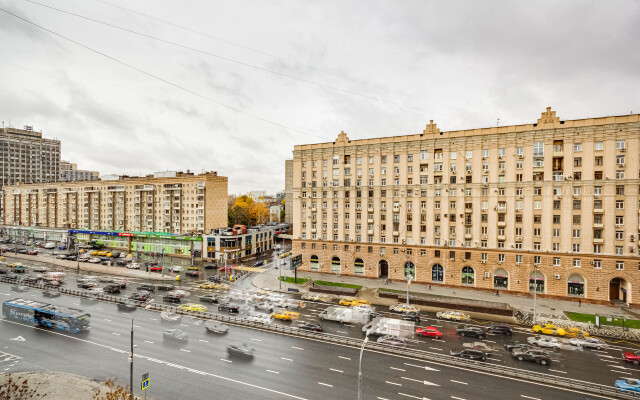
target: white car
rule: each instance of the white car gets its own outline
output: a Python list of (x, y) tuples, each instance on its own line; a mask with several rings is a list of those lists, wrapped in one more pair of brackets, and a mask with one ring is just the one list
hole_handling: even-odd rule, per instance
[(136, 263), (129, 263), (126, 267), (126, 268), (131, 269), (138, 269), (140, 268), (140, 264)]
[(49, 242), (50, 243), (46, 243), (43, 247), (43, 248), (48, 249), (54, 249), (55, 247), (55, 243)]
[(184, 270), (183, 267), (179, 266), (174, 266), (170, 268), (170, 271), (175, 272), (182, 272)]
[(97, 258), (93, 257), (95, 258), (91, 258), (87, 261), (90, 263), (96, 263), (96, 264), (101, 262), (102, 261), (98, 258)]
[(363, 312), (371, 312), (375, 311), (375, 308), (370, 305), (366, 304), (362, 304), (352, 307), (353, 310)]
[(603, 341), (599, 339), (595, 338), (588, 337), (586, 338), (573, 338), (568, 341), (572, 345), (581, 347), (592, 348), (599, 350), (601, 350), (607, 347), (607, 344)]
[(467, 315), (461, 312), (455, 311), (444, 311), (440, 312), (437, 312), (435, 316), (439, 319), (443, 319), (453, 321), (466, 321), (470, 319), (471, 318)]
[(87, 292), (92, 293), (103, 293), (104, 291), (104, 289), (100, 287), (94, 287), (86, 290)]
[(534, 336), (527, 338), (527, 342), (530, 344), (541, 347), (559, 349), (561, 348), (561, 344), (557, 338), (552, 338), (536, 336)]
[(471, 342), (463, 343), (463, 348), (469, 348), (478, 350), (482, 350), (484, 352), (489, 354), (495, 352), (495, 350), (484, 342), (478, 341), (474, 341), (476, 342)]
[(35, 272), (47, 272), (48, 270), (49, 269), (45, 266), (36, 266), (31, 269)]
[(397, 312), (403, 312), (407, 311), (412, 312), (418, 312), (420, 311), (417, 307), (413, 305), (409, 305), (402, 303), (398, 304), (392, 305), (389, 308), (390, 311)]

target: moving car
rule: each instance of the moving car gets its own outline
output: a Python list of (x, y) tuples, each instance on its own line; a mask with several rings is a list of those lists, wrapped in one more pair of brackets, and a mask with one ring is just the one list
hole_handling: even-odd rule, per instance
[(274, 305), (268, 302), (260, 302), (254, 305), (254, 310), (258, 310), (270, 313), (273, 313), (274, 309)]
[(515, 348), (511, 351), (513, 356), (520, 361), (527, 361), (534, 362), (538, 363), (542, 365), (550, 365), (552, 360), (550, 356), (547, 352), (537, 349), (531, 349)]
[(29, 287), (21, 285), (13, 285), (12, 287), (11, 285), (11, 290), (17, 292), (25, 292), (29, 291)]
[(197, 277), (199, 276), (199, 271), (189, 270), (186, 272), (186, 276)]
[(475, 349), (470, 349), (467, 348), (463, 349), (455, 349), (450, 351), (450, 355), (458, 357), (465, 358), (473, 360), (486, 361), (487, 355), (483, 351)]
[(175, 285), (169, 284), (160, 284), (156, 286), (159, 291), (170, 291), (175, 289)]
[(534, 325), (532, 328), (533, 332), (557, 336), (563, 336), (567, 333), (565, 329), (556, 327), (555, 325), (549, 324), (543, 324), (541, 325)]
[(78, 284), (77, 286), (80, 288), (87, 289), (97, 287), (97, 284), (94, 282), (89, 281), (87, 282), (83, 282)]
[(561, 349), (561, 343), (555, 338), (550, 338), (538, 336), (533, 337), (526, 338), (529, 344), (541, 347), (550, 348)]
[(564, 330), (566, 331), (565, 337), (571, 338), (575, 338), (588, 337), (590, 336), (588, 332), (582, 331), (581, 329), (577, 328), (569, 328)]
[(634, 364), (635, 365), (639, 365), (640, 363), (640, 350), (636, 350), (638, 351), (628, 352), (624, 352), (622, 355), (625, 360)]
[(178, 307), (178, 309), (183, 311), (202, 312), (206, 312), (209, 308), (205, 306), (200, 304), (194, 303), (188, 303)]
[(442, 311), (436, 313), (436, 317), (439, 319), (443, 319), (453, 321), (465, 321), (470, 320), (469, 316), (461, 312), (455, 311)]
[(218, 296), (213, 294), (208, 294), (199, 297), (199, 300), (203, 302), (214, 303), (218, 303)]
[(184, 270), (183, 267), (179, 266), (172, 266), (170, 269), (170, 271), (175, 272), (182, 272)]
[(505, 343), (504, 345), (505, 349), (509, 351), (511, 351), (516, 348), (526, 349), (531, 348), (531, 345), (527, 344), (529, 343), (524, 343), (517, 341), (513, 341), (515, 342)]
[(331, 302), (332, 298), (331, 296), (322, 294), (321, 294), (308, 293), (301, 296), (302, 300), (318, 302)]
[(298, 319), (300, 317), (300, 313), (287, 310), (283, 310), (281, 309), (275, 311), (271, 313), (270, 317), (272, 318), (279, 319), (285, 321), (289, 321)]
[(214, 264), (206, 264), (205, 266), (204, 264), (204, 269), (215, 269), (218, 267)]
[(312, 331), (317, 332), (321, 332), (323, 331), (323, 327), (322, 325), (308, 322), (301, 322), (297, 327), (298, 329)]
[(180, 343), (186, 343), (189, 341), (189, 337), (186, 333), (179, 329), (168, 329), (163, 332), (163, 340)]
[(237, 305), (232, 304), (228, 303), (223, 303), (218, 306), (218, 311), (226, 311), (229, 313), (238, 313), (239, 311), (239, 306)]
[(480, 350), (488, 354), (495, 352), (495, 349), (494, 349), (485, 343), (483, 342), (476, 341), (474, 342), (463, 343), (463, 348), (470, 348)]
[(436, 339), (441, 339), (442, 337), (442, 333), (432, 326), (428, 326), (426, 327), (418, 327), (416, 330), (416, 335), (426, 337), (430, 337)]
[(135, 311), (137, 307), (136, 306), (135, 304), (128, 302), (118, 302), (117, 306), (119, 311), (127, 311), (125, 312)]
[(211, 321), (205, 321), (204, 325), (207, 331), (210, 332), (221, 334), (227, 333), (229, 329), (229, 326), (223, 323), (216, 321)]
[(162, 321), (172, 323), (177, 323), (181, 321), (181, 315), (174, 313), (165, 311), (160, 314), (160, 317)]
[(215, 289), (217, 284), (215, 283), (204, 283), (199, 286), (199, 287), (203, 289)]
[(353, 306), (357, 306), (363, 304), (370, 305), (371, 303), (370, 302), (363, 299), (352, 299), (342, 298), (344, 299), (340, 299), (339, 303), (340, 305)]
[(163, 301), (173, 303), (180, 303), (182, 297), (174, 294), (167, 294), (162, 297)]
[(121, 289), (121, 286), (118, 284), (109, 284), (111, 285), (106, 285), (104, 288), (104, 292), (109, 293), (120, 293)]
[(406, 343), (405, 338), (396, 336), (394, 335), (384, 335), (386, 336), (382, 336), (377, 339), (377, 343), (386, 344), (401, 347), (406, 347)]
[(163, 267), (155, 265), (157, 266), (152, 266), (148, 269), (152, 272), (161, 272)]
[(511, 327), (509, 325), (499, 324), (491, 324), (491, 325), (486, 328), (486, 329), (488, 333), (499, 334), (510, 336), (512, 336), (513, 332)]
[(27, 250), (26, 253), (28, 255), (36, 255), (38, 254), (38, 250)]
[(569, 340), (570, 345), (578, 346), (600, 350), (601, 350), (607, 347), (607, 344), (603, 341), (599, 339), (590, 337), (584, 338), (573, 338)]
[(394, 304), (396, 305), (391, 305), (389, 308), (390, 311), (395, 312), (399, 312), (399, 313), (407, 311), (419, 312), (419, 310), (416, 306), (412, 305), (402, 304)]
[(150, 294), (146, 292), (134, 292), (129, 298), (136, 301), (140, 301), (144, 302), (150, 300)]
[(195, 271), (199, 270), (199, 267), (197, 266), (188, 266), (188, 268), (186, 269), (191, 270), (195, 270)]
[(624, 379), (615, 381), (615, 385), (620, 391), (625, 392), (629, 392), (640, 393), (640, 380), (636, 379), (628, 378)]
[(156, 291), (155, 290), (155, 286), (151, 284), (145, 284), (137, 286), (137, 290), (142, 290), (152, 292)]
[(58, 297), (62, 295), (57, 291), (50, 290), (46, 290), (42, 292), (42, 293), (44, 297), (51, 297), (49, 298)]
[(419, 312), (406, 311), (402, 313), (401, 319), (404, 320), (412, 321), (420, 323), (420, 316)]
[(462, 337), (469, 336), (475, 337), (481, 340), (485, 338), (486, 337), (486, 333), (484, 329), (480, 327), (470, 326), (469, 325), (462, 327), (458, 327), (456, 331), (458, 335)]
[(254, 357), (255, 349), (251, 348), (245, 344), (235, 345), (237, 344), (232, 344), (227, 347), (227, 351), (230, 356), (234, 357), (238, 357), (250, 359)]
[(126, 268), (131, 269), (140, 269), (140, 264), (138, 263), (132, 262), (127, 265)]

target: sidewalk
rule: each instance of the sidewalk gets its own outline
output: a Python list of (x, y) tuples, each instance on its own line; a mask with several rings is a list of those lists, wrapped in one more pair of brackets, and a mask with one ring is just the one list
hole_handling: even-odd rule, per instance
[[(516, 310), (527, 312), (533, 312), (533, 297), (504, 294), (496, 296), (494, 292), (479, 291), (471, 289), (443, 287), (433, 284), (431, 291), (427, 285), (413, 283), (410, 288), (410, 292), (428, 295), (446, 296), (473, 301), (482, 301), (505, 304)], [(538, 315), (561, 319), (565, 319), (564, 311), (603, 315), (623, 316), (630, 319), (637, 319), (637, 315), (617, 307), (585, 303), (579, 306), (577, 302), (551, 299), (536, 298), (536, 310)], [(388, 305), (396, 303), (395, 299), (382, 298), (378, 297), (376, 290), (382, 288), (406, 291), (406, 284), (399, 282), (390, 282), (385, 285), (384, 279), (371, 279), (347, 276), (340, 276), (305, 272), (299, 274), (298, 277), (337, 282), (359, 285), (363, 287), (358, 296), (379, 305)], [(270, 269), (254, 277), (252, 281), (253, 285), (260, 288), (286, 292), (288, 287), (296, 287), (303, 293), (308, 292), (308, 285), (296, 285), (283, 282), (281, 290), (277, 269)]]

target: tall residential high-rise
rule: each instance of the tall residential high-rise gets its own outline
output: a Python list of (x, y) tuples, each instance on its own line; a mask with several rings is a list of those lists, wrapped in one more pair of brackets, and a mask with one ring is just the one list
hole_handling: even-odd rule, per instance
[(431, 122), (421, 134), (350, 141), (343, 131), (334, 142), (294, 146), (292, 186), (293, 254), (303, 254), (302, 270), (374, 278), (385, 277), (397, 281), (410, 279), (425, 284), (527, 293), (535, 290), (542, 295), (606, 302), (614, 300), (640, 304), (639, 194), (640, 190), (640, 115), (628, 115), (563, 121), (548, 107), (536, 123), (444, 132)]
[(21, 183), (32, 183), (55, 182), (59, 180), (60, 170), (61, 141), (43, 138), (41, 132), (35, 132), (29, 125), (22, 129), (7, 127), (3, 125), (0, 129), (0, 186), (13, 185)]

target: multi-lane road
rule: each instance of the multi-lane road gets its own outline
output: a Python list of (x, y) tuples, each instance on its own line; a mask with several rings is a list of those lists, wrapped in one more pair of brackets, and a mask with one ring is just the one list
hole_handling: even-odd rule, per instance
[[(89, 334), (77, 336), (56, 334), (4, 320), (2, 326), (1, 350), (21, 358), (19, 362), (0, 363), (0, 372), (41, 368), (71, 372), (97, 377), (118, 376), (121, 382), (128, 376), (127, 354), (131, 317), (134, 317), (136, 352), (135, 366), (137, 376), (144, 372), (152, 372), (154, 398), (174, 398), (188, 387), (194, 397), (223, 391), (227, 398), (246, 398), (251, 395), (261, 398), (355, 398), (359, 350), (326, 343), (295, 338), (235, 326), (224, 336), (207, 334), (201, 320), (186, 318), (177, 327), (190, 335), (190, 343), (184, 347), (166, 346), (162, 339), (162, 332), (166, 327), (155, 312), (140, 310), (127, 314), (120, 313), (114, 304), (89, 302), (70, 296), (47, 300), (56, 304), (84, 308), (92, 314)], [(363, 398), (385, 399), (428, 398), (468, 399), (481, 398), (586, 398), (583, 396), (536, 385), (419, 361), (367, 351), (363, 361)], [(487, 360), (487, 364), (495, 364), (608, 385), (621, 378), (640, 378), (640, 369), (625, 362), (620, 356), (621, 351), (637, 349), (634, 343), (611, 343), (606, 350), (579, 350), (569, 345), (552, 353), (553, 364), (549, 367), (515, 360), (503, 347), (505, 342), (513, 340), (525, 341), (532, 334), (528, 329), (516, 327), (513, 337), (489, 336), (485, 341), (498, 351)], [(429, 352), (444, 354), (470, 340), (457, 337), (454, 329), (461, 324), (437, 320), (432, 314), (423, 313), (422, 326), (434, 325), (445, 334), (445, 340), (434, 340), (415, 337), (410, 347)], [(245, 342), (256, 348), (256, 358), (249, 363), (227, 358), (227, 344)], [(361, 325), (343, 324), (325, 321), (323, 325), (327, 333), (341, 336), (362, 337)], [(11, 292), (10, 285), (0, 283), (0, 298), (26, 297), (44, 300), (39, 290), (32, 289), (25, 293)], [(317, 316), (328, 304), (309, 303), (300, 316), (303, 321), (318, 322)], [(191, 298), (195, 300), (199, 295), (211, 291), (199, 289), (195, 281), (186, 281), (181, 287), (192, 291)], [(239, 297), (248, 287), (247, 281), (235, 285), (232, 293)], [(132, 293), (140, 282), (131, 283), (122, 296)], [(75, 276), (69, 274), (67, 286), (75, 285)], [(244, 305), (240, 315), (247, 313), (248, 306)], [(471, 321), (480, 326), (488, 321)], [(210, 306), (210, 311), (217, 312), (215, 304)], [(11, 340), (21, 336), (26, 341)], [(293, 325), (298, 323), (272, 322)], [(162, 301), (156, 293), (156, 301)]]

